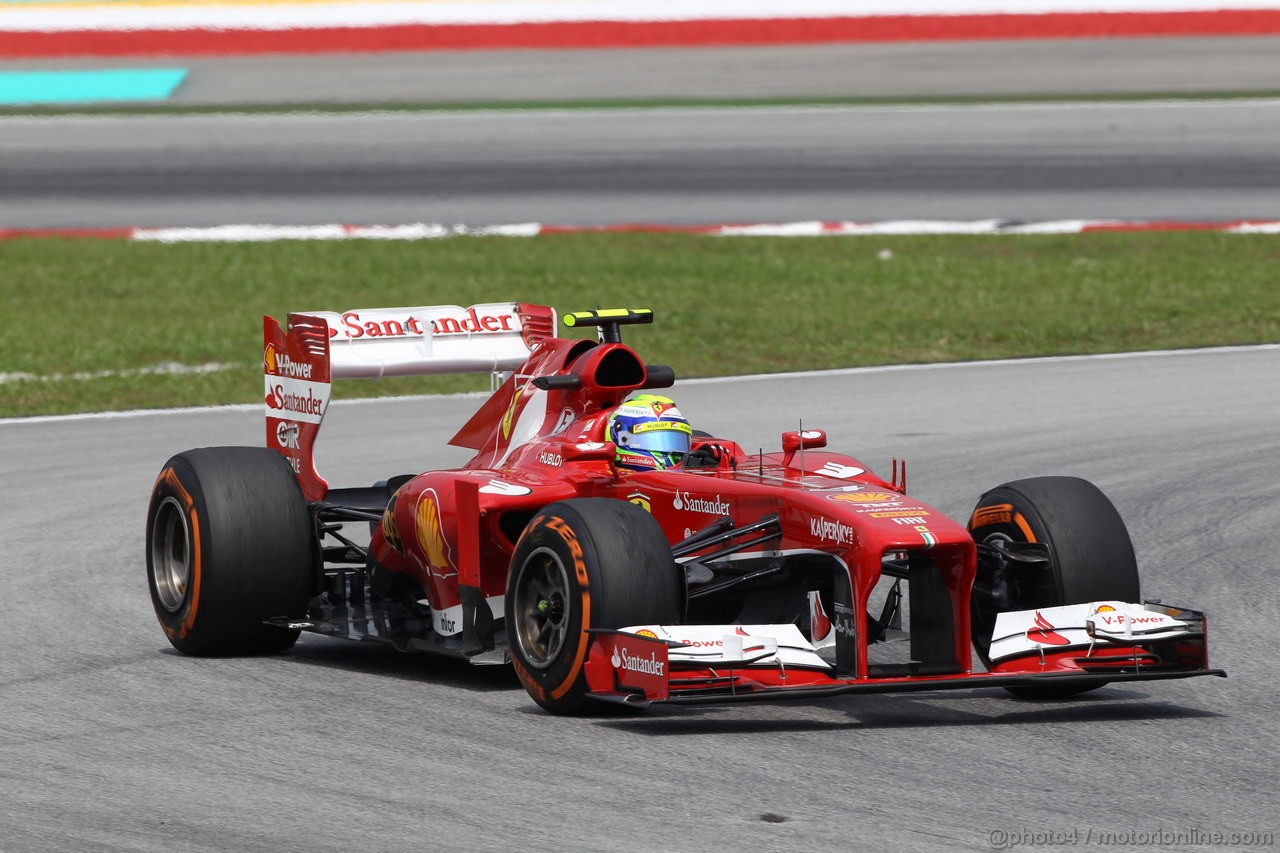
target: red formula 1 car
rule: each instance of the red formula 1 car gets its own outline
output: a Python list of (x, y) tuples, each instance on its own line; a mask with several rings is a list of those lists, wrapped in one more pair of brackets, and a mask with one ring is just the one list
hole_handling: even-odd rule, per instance
[[(1225, 674), (1208, 666), (1205, 617), (1193, 610), (1140, 601), (1136, 560), (1125, 526), (1107, 497), (1084, 480), (1052, 476), (1003, 484), (983, 494), (966, 525), (907, 495), (904, 464), (887, 481), (850, 456), (825, 451), (823, 430), (784, 432), (780, 451), (749, 456), (733, 441), (690, 432), (689, 445), (649, 471), (622, 467), (609, 419), (631, 395), (673, 385), (672, 368), (647, 364), (620, 339), (622, 326), (652, 321), (650, 311), (596, 311), (565, 315), (567, 326), (597, 326), (597, 340), (556, 338), (556, 313), (548, 307), (508, 303), (292, 314), (286, 329), (265, 317), (266, 448), (206, 448), (179, 453), (166, 463), (154, 487), (147, 524), (147, 564), (154, 609), (173, 646), (192, 655), (267, 653), (288, 649), (304, 631), (495, 663), (510, 661), (533, 699), (546, 710), (569, 714), (600, 700), (635, 706), (993, 686), (1024, 695), (1068, 695), (1113, 682)], [(450, 442), (476, 452), (462, 468), (399, 476), (366, 487), (330, 488), (315, 469), (313, 450), (334, 379), (492, 370), (503, 382)], [(971, 647), (986, 667), (975, 669)]]

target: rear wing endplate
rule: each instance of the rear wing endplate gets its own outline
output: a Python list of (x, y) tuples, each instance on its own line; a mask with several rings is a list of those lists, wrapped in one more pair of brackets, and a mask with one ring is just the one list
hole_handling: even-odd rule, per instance
[(330, 399), (330, 383), (334, 379), (416, 376), (512, 371), (522, 365), (540, 341), (555, 334), (557, 313), (551, 307), (508, 302), (478, 304), (466, 307), (451, 305), (290, 313), (286, 329), (273, 318), (264, 315), (264, 365), (267, 445), (281, 453), (294, 469), (307, 501), (323, 500), (329, 485), (315, 470), (313, 446)]

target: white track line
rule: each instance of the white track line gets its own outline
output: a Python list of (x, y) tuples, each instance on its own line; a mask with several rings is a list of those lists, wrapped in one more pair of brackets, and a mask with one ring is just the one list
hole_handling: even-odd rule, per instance
[(408, 240), (441, 239), (458, 236), (501, 236), (532, 237), (538, 234), (542, 226), (536, 223), (483, 226), (451, 225), (436, 223), (411, 223), (400, 225), (376, 225), (362, 226), (335, 224), (308, 226), (253, 225), (247, 224), (206, 227), (164, 228), (135, 228), (130, 239), (136, 242), (180, 243), (185, 242), (270, 242), (284, 240)]
[(198, 365), (192, 365), (170, 362), (143, 368), (116, 370), (105, 370), (68, 373), (38, 374), (26, 372), (0, 372), (0, 385), (28, 382), (88, 381), (106, 378), (157, 375), (178, 375), (205, 374), (246, 367), (246, 364), (226, 363), (209, 363)]
[[(361, 226), (334, 224), (310, 226), (232, 225), (203, 228), (137, 228), (128, 239), (138, 242), (182, 243), (189, 242), (269, 242), (281, 240), (407, 240), (442, 239), (468, 236), (529, 238), (551, 233), (640, 232), (686, 233), (726, 237), (819, 237), (864, 236), (1076, 234), (1094, 230), (1155, 231), (1178, 230), (1178, 223), (1107, 220), (1070, 220), (1031, 222), (1004, 220), (954, 221), (940, 220), (913, 220), (870, 222), (814, 221), (743, 224), (601, 226), (565, 226), (542, 223), (524, 223), (489, 226), (474, 226), (421, 223), (392, 226)], [(1197, 230), (1214, 230), (1229, 233), (1280, 233), (1280, 221), (1232, 221), (1197, 226)]]
[[(839, 377), (896, 372), (918, 372), (943, 369), (1030, 366), (1059, 363), (1228, 354), (1280, 351), (1280, 344), (1247, 345), (1149, 351), (1000, 359), (975, 361), (888, 365), (719, 377), (711, 377), (680, 380), (678, 385), (697, 385), (767, 381), (783, 379)], [(133, 418), (218, 412), (262, 412), (262, 403), (217, 406), (135, 410), (10, 418), (0, 418), (0, 426), (58, 423), (91, 420)], [(445, 394), (363, 398), (331, 401), (331, 406), (345, 407), (384, 403), (405, 403), (444, 399), (486, 398), (492, 392), (478, 391)]]

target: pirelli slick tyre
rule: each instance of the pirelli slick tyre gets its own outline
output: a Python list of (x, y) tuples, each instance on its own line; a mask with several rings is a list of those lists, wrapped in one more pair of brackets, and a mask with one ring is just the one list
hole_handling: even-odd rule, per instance
[(590, 641), (587, 631), (643, 624), (676, 624), (683, 610), (683, 585), (663, 531), (649, 513), (629, 502), (612, 499), (575, 499), (548, 505), (531, 520), (519, 539), (510, 565), (505, 600), (505, 618), (511, 655), (516, 673), (534, 701), (546, 710), (560, 714), (580, 713), (588, 701), (584, 666)]
[[(1049, 551), (1049, 564), (1044, 567), (1012, 567), (1008, 573), (1009, 610), (1022, 610), (1106, 600), (1140, 601), (1139, 578), (1135, 554), (1126, 526), (1111, 501), (1092, 483), (1075, 477), (1041, 477), (1010, 482), (990, 490), (979, 499), (968, 526), (978, 544), (995, 540), (1042, 543)], [(974, 645), (985, 665), (990, 666), (989, 651), (997, 610), (992, 600), (975, 594), (971, 600), (971, 622)], [(1097, 688), (1031, 687), (1006, 688), (1015, 695), (1025, 698), (1057, 698)], [(989, 578), (978, 577), (977, 586), (989, 586)]]
[(262, 624), (266, 618), (304, 616), (310, 592), (314, 533), (308, 509), (291, 469), (281, 456), (265, 448), (218, 447), (190, 450), (172, 457), (164, 466), (153, 488), (146, 529), (148, 583), (155, 612), (172, 646), (187, 654), (201, 656), (276, 653), (294, 645), (300, 632)]

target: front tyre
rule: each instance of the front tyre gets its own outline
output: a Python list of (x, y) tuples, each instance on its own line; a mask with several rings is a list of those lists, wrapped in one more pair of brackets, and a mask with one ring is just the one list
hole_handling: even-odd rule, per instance
[[(1106, 600), (1140, 602), (1139, 578), (1135, 554), (1126, 526), (1111, 501), (1092, 483), (1075, 477), (1041, 477), (1010, 482), (994, 488), (979, 499), (968, 526), (975, 541), (980, 544), (998, 540), (1041, 543), (1049, 548), (1049, 564), (1042, 568), (1012, 567), (1008, 576), (1009, 610), (1025, 610)], [(974, 646), (984, 664), (990, 669), (989, 650), (998, 610), (991, 598), (974, 594), (971, 600), (971, 629)], [(1096, 689), (1101, 684), (1088, 687), (1026, 687), (1006, 688), (1015, 695), (1026, 698), (1057, 698)], [(991, 578), (979, 576), (975, 588), (991, 588)]]
[(300, 632), (262, 624), (267, 618), (304, 616), (310, 592), (314, 533), (310, 515), (291, 468), (279, 454), (265, 448), (222, 447), (189, 450), (168, 460), (153, 488), (146, 530), (148, 579), (154, 610), (169, 641), (176, 649), (191, 655), (269, 654), (294, 645)]
[(589, 629), (614, 629), (641, 624), (675, 624), (683, 609), (681, 578), (662, 529), (649, 513), (626, 501), (596, 498), (569, 500), (548, 505), (527, 525), (518, 542), (509, 569), (505, 601), (505, 617), (512, 660), (518, 676), (533, 699), (543, 708), (557, 714), (578, 714), (586, 703), (587, 687), (584, 665), (590, 645)]

